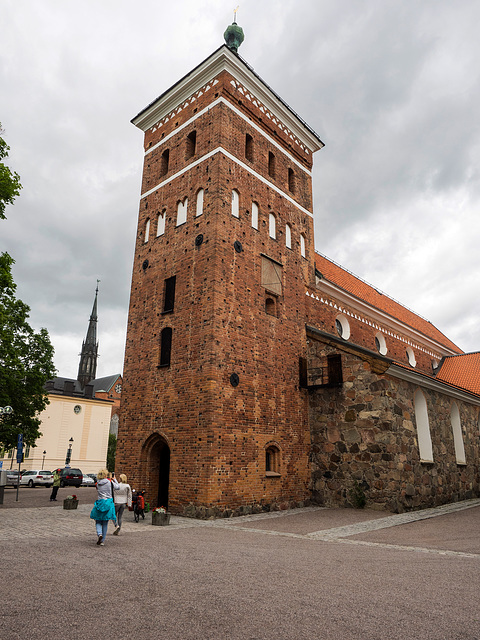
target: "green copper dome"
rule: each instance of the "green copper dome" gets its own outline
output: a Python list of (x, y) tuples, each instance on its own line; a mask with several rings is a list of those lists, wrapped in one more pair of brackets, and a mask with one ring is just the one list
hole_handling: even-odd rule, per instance
[(243, 29), (236, 24), (234, 21), (231, 25), (229, 25), (224, 33), (224, 37), (227, 47), (236, 53), (238, 50), (238, 48), (242, 43), (244, 39), (244, 34)]

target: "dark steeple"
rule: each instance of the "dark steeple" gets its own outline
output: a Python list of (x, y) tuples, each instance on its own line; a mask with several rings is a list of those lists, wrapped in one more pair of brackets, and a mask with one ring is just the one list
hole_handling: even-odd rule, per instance
[(80, 360), (77, 379), (83, 389), (91, 380), (95, 379), (98, 353), (98, 346), (96, 330), (97, 328), (97, 311), (98, 281), (95, 293), (95, 297), (86, 337), (82, 345), (82, 350), (80, 356)]

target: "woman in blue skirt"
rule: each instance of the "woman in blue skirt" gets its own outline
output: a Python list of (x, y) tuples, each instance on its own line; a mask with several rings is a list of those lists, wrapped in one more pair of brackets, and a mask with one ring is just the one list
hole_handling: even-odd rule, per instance
[(97, 540), (97, 545), (103, 546), (107, 533), (108, 521), (111, 520), (115, 523), (116, 519), (113, 493), (114, 489), (119, 489), (119, 486), (114, 477), (110, 479), (108, 470), (102, 469), (97, 474), (97, 497), (90, 515), (90, 518), (95, 520), (96, 524)]

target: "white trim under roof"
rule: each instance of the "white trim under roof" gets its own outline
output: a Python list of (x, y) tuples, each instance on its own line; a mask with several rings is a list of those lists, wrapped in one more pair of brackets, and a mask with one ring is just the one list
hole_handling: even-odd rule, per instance
[(301, 171), (305, 173), (311, 178), (313, 173), (303, 165), (295, 158), (281, 145), (273, 138), (267, 134), (264, 130), (248, 118), (230, 102), (221, 96), (219, 98), (200, 111), (153, 146), (149, 148), (145, 151), (145, 156), (152, 152), (160, 146), (164, 145), (167, 141), (183, 129), (190, 126), (195, 120), (210, 110), (218, 104), (222, 103), (235, 112), (239, 117), (243, 119), (254, 129), (264, 137), (274, 146), (290, 159), (290, 161), (299, 167)]
[(254, 73), (242, 59), (225, 46), (222, 46), (201, 64), (158, 98), (154, 102), (132, 119), (132, 124), (145, 131), (167, 115), (204, 85), (215, 78), (223, 71), (227, 71), (259, 100), (313, 153), (325, 146), (314, 132)]
[(441, 381), (429, 377), (420, 373), (405, 369), (393, 364), (386, 370), (385, 374), (405, 381), (443, 394), (456, 399), (467, 402), (480, 407), (480, 397), (467, 391), (449, 385)]
[(313, 217), (313, 213), (303, 207), (286, 193), (280, 189), (274, 184), (259, 174), (254, 171), (248, 166), (237, 158), (221, 147), (218, 147), (180, 170), (176, 173), (141, 195), (140, 199), (147, 197), (162, 187), (184, 174), (184, 173), (218, 153), (221, 153), (231, 160), (236, 163), (270, 188), (275, 191), (297, 208), (308, 216)]
[(399, 320), (369, 304), (356, 296), (345, 291), (332, 283), (323, 276), (316, 284), (316, 288), (322, 290), (327, 294), (356, 309), (375, 321), (391, 327), (393, 331), (402, 332), (410, 336), (414, 340), (419, 342), (442, 355), (461, 355), (449, 348)]

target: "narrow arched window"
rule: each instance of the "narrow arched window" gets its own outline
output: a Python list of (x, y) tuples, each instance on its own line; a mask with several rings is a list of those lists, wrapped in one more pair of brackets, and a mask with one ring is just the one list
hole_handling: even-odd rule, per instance
[(276, 239), (276, 218), (274, 214), (270, 212), (269, 217), (269, 236), (274, 239)]
[(194, 156), (196, 152), (196, 141), (197, 135), (195, 130), (188, 134), (186, 144), (186, 160), (187, 160)]
[(416, 360), (414, 352), (412, 348), (411, 347), (407, 347), (406, 352), (407, 358), (410, 365), (410, 366), (415, 367), (416, 365)]
[(231, 208), (231, 212), (233, 216), (238, 218), (239, 216), (239, 194), (237, 190), (233, 190), (232, 193)]
[(300, 234), (300, 252), (302, 257), (305, 258), (306, 258), (306, 242), (304, 234)]
[(173, 331), (171, 327), (167, 327), (161, 331), (160, 340), (161, 341), (160, 348), (160, 358), (159, 367), (166, 367), (170, 366), (171, 357), (172, 339), (172, 335)]
[(161, 177), (165, 176), (168, 172), (169, 166), (169, 149), (166, 149), (162, 154), (161, 158), (160, 167), (160, 177)]
[(253, 202), (252, 201), (251, 218), (251, 224), (254, 229), (258, 230), (258, 213), (259, 211), (257, 203)]
[(251, 135), (247, 134), (246, 133), (245, 144), (245, 156), (248, 161), (253, 162), (253, 139)]
[(461, 423), (460, 413), (456, 402), (453, 402), (451, 407), (450, 414), (454, 441), (456, 460), (458, 464), (465, 464), (466, 461), (463, 438)]
[(275, 298), (270, 296), (267, 296), (265, 300), (265, 311), (268, 315), (276, 317), (277, 315), (277, 302)]
[(280, 475), (280, 451), (278, 447), (274, 445), (268, 445), (265, 450), (265, 467), (266, 475)]
[(160, 213), (158, 213), (157, 222), (157, 228), (156, 235), (157, 237), (163, 235), (165, 231), (166, 210), (165, 209)]
[(414, 404), (419, 453), (421, 461), (428, 462), (433, 462), (433, 453), (429, 422), (427, 405), (425, 397), (422, 391), (419, 389), (415, 392), (414, 399)]
[(289, 168), (288, 171), (288, 188), (291, 193), (295, 193), (295, 175), (293, 169)]
[(144, 243), (147, 243), (149, 238), (150, 226), (150, 219), (147, 219), (146, 223), (145, 224), (144, 239)]
[(179, 201), (177, 205), (177, 219), (176, 226), (178, 226), (185, 223), (187, 219), (188, 198), (186, 197), (183, 202)]
[(199, 189), (197, 193), (196, 206), (196, 215), (197, 217), (203, 214), (204, 195), (204, 191), (203, 189)]
[(269, 152), (268, 159), (268, 173), (270, 177), (275, 178), (275, 155), (271, 152)]
[(289, 224), (286, 224), (285, 229), (285, 239), (286, 247), (290, 249), (291, 249), (291, 228)]

